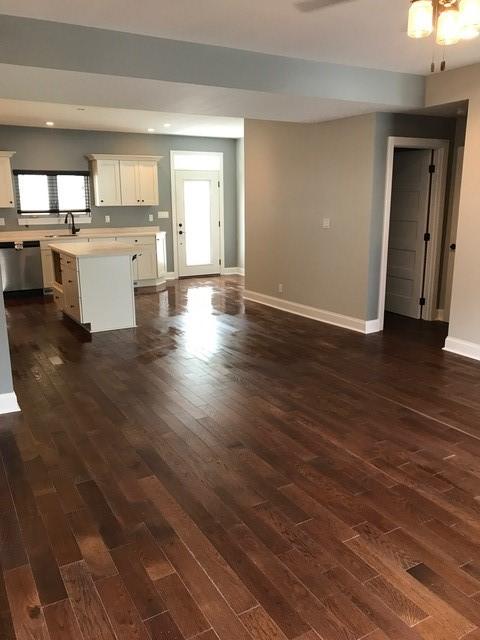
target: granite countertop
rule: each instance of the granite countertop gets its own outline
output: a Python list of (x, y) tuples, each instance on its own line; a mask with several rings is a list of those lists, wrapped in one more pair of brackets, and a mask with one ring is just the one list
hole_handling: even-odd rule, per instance
[(96, 228), (90, 229), (82, 228), (76, 236), (72, 236), (66, 229), (36, 229), (8, 231), (0, 231), (0, 242), (33, 241), (53, 241), (70, 237), (77, 239), (85, 238), (135, 236), (139, 237), (146, 236), (151, 236), (160, 232), (158, 226), (151, 227)]
[(138, 249), (135, 246), (120, 242), (110, 243), (87, 243), (77, 242), (73, 243), (63, 242), (59, 244), (54, 243), (47, 245), (53, 250), (58, 252), (75, 258), (102, 257), (128, 255), (132, 256), (138, 253)]

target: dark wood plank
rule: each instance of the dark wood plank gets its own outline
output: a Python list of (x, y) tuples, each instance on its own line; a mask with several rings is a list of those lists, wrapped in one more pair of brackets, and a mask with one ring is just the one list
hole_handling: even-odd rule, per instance
[(85, 640), (115, 640), (115, 636), (108, 617), (85, 563), (82, 561), (62, 567), (62, 574), (73, 610)]
[(480, 507), (478, 503), (480, 470), (480, 369), (478, 364), (441, 352), (444, 326), (387, 316), (383, 334), (364, 336), (243, 301), (243, 284), (239, 277), (171, 281), (166, 292), (136, 296), (138, 327), (135, 332), (107, 332), (91, 338), (71, 323), (61, 323), (53, 305), (45, 298), (7, 299), (12, 363), (22, 413), (0, 417), (0, 558), (6, 587), (0, 582), (0, 637), (8, 639), (146, 640), (150, 638), (229, 640), (477, 640), (480, 628)]

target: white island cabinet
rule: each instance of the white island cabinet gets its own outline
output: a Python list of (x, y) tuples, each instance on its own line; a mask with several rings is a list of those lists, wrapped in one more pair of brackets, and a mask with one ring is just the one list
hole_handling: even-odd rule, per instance
[[(54, 269), (50, 244), (77, 243), (84, 243), (88, 242), (93, 244), (116, 243), (132, 245), (137, 256), (132, 273), (135, 288), (142, 288), (157, 291), (164, 289), (166, 285), (167, 266), (166, 245), (166, 233), (159, 231), (158, 227), (146, 228), (82, 229), (78, 236), (64, 235), (54, 236), (55, 231), (50, 237), (44, 232), (39, 232), (35, 238), (29, 236), (25, 239), (40, 239), (44, 290), (49, 291), (55, 286)], [(11, 239), (16, 241), (24, 238), (20, 236)], [(32, 232), (22, 232), (28, 233), (32, 236)]]
[(134, 267), (137, 257), (137, 249), (132, 244), (115, 242), (111, 243), (66, 242), (49, 245), (52, 255), (54, 274), (54, 298), (58, 308), (92, 333), (111, 330), (136, 327), (133, 276)]

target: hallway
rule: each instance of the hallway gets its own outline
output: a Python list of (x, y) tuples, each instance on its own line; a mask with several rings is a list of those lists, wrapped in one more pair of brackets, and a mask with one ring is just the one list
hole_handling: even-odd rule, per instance
[(83, 640), (320, 640), (477, 640), (480, 636), (480, 365), (442, 351), (446, 325), (416, 325), (395, 315), (387, 318), (385, 334), (362, 335), (243, 301), (243, 278), (233, 277), (172, 281), (164, 293), (136, 296), (138, 328), (91, 336), (59, 315), (45, 298), (10, 300), (6, 303), (15, 385), (22, 413), (0, 417), (0, 488), (1, 530), (0, 639)]

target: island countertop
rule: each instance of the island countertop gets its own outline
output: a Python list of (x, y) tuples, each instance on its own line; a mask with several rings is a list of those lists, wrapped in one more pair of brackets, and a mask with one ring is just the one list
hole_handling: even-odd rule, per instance
[(128, 244), (119, 242), (111, 243), (99, 243), (77, 242), (73, 243), (63, 242), (59, 244), (52, 243), (48, 245), (51, 250), (76, 258), (102, 257), (128, 255), (132, 256), (138, 253), (138, 248)]

